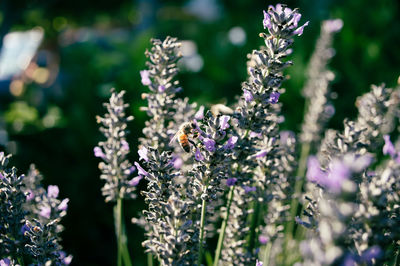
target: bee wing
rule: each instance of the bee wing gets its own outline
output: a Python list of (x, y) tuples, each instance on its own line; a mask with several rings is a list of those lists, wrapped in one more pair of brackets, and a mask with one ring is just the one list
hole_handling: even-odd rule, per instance
[(170, 146), (175, 140), (176, 140), (179, 135), (180, 131), (176, 132), (178, 133), (174, 133), (176, 134), (174, 135), (169, 143)]

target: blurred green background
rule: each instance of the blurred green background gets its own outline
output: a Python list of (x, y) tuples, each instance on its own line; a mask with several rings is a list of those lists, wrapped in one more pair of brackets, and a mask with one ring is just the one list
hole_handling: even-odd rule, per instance
[[(35, 163), (45, 177), (44, 183), (59, 185), (61, 197), (70, 197), (68, 214), (64, 221), (63, 246), (66, 251), (74, 256), (73, 265), (114, 265), (117, 258), (113, 224), (112, 205), (105, 203), (100, 191), (102, 184), (97, 167), (99, 160), (93, 156), (93, 148), (102, 137), (97, 128), (94, 115), (105, 113), (101, 103), (106, 101), (111, 87), (127, 90), (126, 99), (131, 105), (130, 113), (136, 118), (129, 126), (131, 133), (128, 140), (132, 148), (131, 160), (137, 160), (136, 145), (147, 116), (138, 109), (144, 104), (139, 95), (147, 90), (141, 85), (139, 71), (145, 68), (144, 50), (149, 47), (150, 37), (163, 38), (169, 35), (188, 41), (190, 53), (180, 66), (182, 70), (179, 79), (184, 90), (182, 95), (207, 106), (213, 103), (225, 102), (232, 103), (240, 92), (240, 83), (246, 79), (246, 54), (263, 44), (257, 33), (262, 31), (262, 11), (276, 1), (223, 0), (149, 1), (105, 0), (88, 1), (34, 0), (1, 0), (0, 5), (0, 38), (13, 31), (26, 31), (38, 26), (44, 29), (44, 39), (35, 57), (26, 71), (22, 74), (0, 82), (0, 149), (14, 154), (13, 164), (25, 173), (30, 163)], [(329, 127), (340, 128), (344, 117), (355, 117), (355, 97), (369, 90), (369, 85), (384, 82), (389, 86), (394, 86), (400, 73), (400, 7), (397, 0), (368, 1), (362, 0), (344, 1), (286, 1), (290, 8), (299, 7), (303, 15), (302, 22), (311, 21), (303, 36), (296, 37), (292, 59), (295, 65), (286, 72), (292, 78), (283, 85), (288, 90), (281, 98), (286, 119), (283, 128), (298, 132), (302, 119), (304, 102), (300, 92), (303, 86), (305, 70), (320, 29), (322, 19), (341, 18), (344, 22), (344, 27), (335, 40), (336, 55), (329, 66), (337, 75), (332, 87), (338, 96), (334, 101), (336, 112)], [(145, 257), (141, 243), (144, 231), (129, 222), (140, 211), (143, 205), (141, 197), (126, 204), (129, 243), (134, 265), (145, 265)]]

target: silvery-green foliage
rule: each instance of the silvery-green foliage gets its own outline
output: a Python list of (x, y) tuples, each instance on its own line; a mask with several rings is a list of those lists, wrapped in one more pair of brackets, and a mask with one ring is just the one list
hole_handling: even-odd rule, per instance
[(135, 192), (137, 183), (135, 179), (129, 179), (134, 170), (134, 168), (127, 158), (130, 150), (129, 145), (126, 140), (127, 130), (127, 122), (133, 120), (133, 116), (127, 116), (125, 110), (129, 105), (124, 103), (123, 96), (126, 91), (116, 92), (112, 91), (111, 96), (108, 103), (103, 103), (108, 112), (103, 117), (97, 116), (97, 122), (101, 125), (100, 130), (107, 139), (104, 141), (100, 141), (97, 147), (94, 148), (95, 156), (100, 158), (104, 161), (99, 163), (99, 168), (101, 171), (101, 179), (105, 180), (105, 184), (101, 190), (106, 202), (115, 201), (119, 198), (136, 198)]

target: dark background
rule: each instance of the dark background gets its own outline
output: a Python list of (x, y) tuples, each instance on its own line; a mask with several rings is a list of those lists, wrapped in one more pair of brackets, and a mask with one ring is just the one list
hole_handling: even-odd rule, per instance
[[(240, 0), (174, 1), (147, 1), (105, 0), (89, 1), (67, 0), (29, 1), (1, 0), (0, 5), (0, 39), (9, 31), (28, 30), (38, 25), (44, 29), (45, 37), (35, 61), (37, 65), (47, 70), (54, 79), (43, 84), (31, 80), (24, 83), (23, 91), (17, 95), (10, 93), (9, 84), (13, 80), (0, 82), (0, 127), (3, 137), (7, 131), (7, 138), (3, 138), (0, 148), (14, 155), (12, 163), (19, 168), (21, 173), (26, 171), (30, 163), (35, 163), (44, 176), (44, 185), (55, 184), (60, 187), (60, 196), (70, 198), (68, 213), (63, 222), (66, 228), (62, 236), (65, 250), (74, 256), (73, 265), (114, 265), (116, 258), (116, 248), (113, 224), (112, 205), (105, 203), (100, 191), (102, 184), (97, 167), (99, 160), (93, 156), (93, 148), (102, 137), (98, 131), (94, 115), (105, 113), (101, 103), (106, 101), (111, 87), (127, 90), (126, 101), (131, 104), (130, 112), (136, 119), (129, 125), (130, 135), (128, 139), (132, 149), (131, 160), (137, 160), (136, 146), (146, 119), (146, 114), (138, 110), (144, 104), (139, 95), (147, 89), (141, 85), (139, 71), (144, 69), (145, 58), (144, 53), (151, 37), (164, 38), (168, 35), (177, 37), (181, 40), (191, 40), (197, 44), (197, 56), (202, 58), (203, 66), (199, 71), (183, 70), (178, 77), (184, 90), (182, 95), (207, 106), (213, 103), (227, 102), (232, 103), (240, 92), (240, 83), (246, 79), (246, 54), (259, 47), (263, 43), (257, 34), (262, 31), (262, 10), (277, 2)], [(331, 87), (338, 95), (334, 102), (337, 111), (329, 126), (335, 128), (342, 128), (342, 119), (355, 117), (355, 101), (357, 96), (369, 90), (369, 85), (384, 82), (389, 86), (394, 86), (400, 73), (400, 10), (398, 0), (371, 1), (354, 0), (350, 1), (286, 1), (290, 8), (299, 7), (303, 16), (301, 22), (311, 21), (301, 37), (295, 37), (294, 52), (291, 58), (295, 64), (286, 72), (292, 78), (283, 85), (288, 91), (280, 98), (284, 105), (285, 122), (282, 127), (298, 132), (302, 119), (304, 102), (300, 92), (303, 86), (305, 70), (319, 32), (321, 19), (340, 18), (344, 21), (344, 27), (335, 40), (336, 55), (329, 66), (337, 75)], [(145, 257), (141, 243), (143, 239), (143, 231), (129, 222), (143, 207), (142, 198), (126, 203), (126, 221), (128, 225), (129, 245), (134, 265), (145, 265)], [(241, 27), (246, 34), (246, 41), (239, 46), (229, 41), (228, 32), (232, 27)], [(54, 121), (50, 125), (44, 121), (50, 116)]]

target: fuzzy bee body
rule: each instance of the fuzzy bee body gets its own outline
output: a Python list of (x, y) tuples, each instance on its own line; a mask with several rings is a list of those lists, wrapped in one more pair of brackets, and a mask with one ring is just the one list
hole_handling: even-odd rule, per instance
[(199, 133), (196, 129), (196, 125), (192, 122), (187, 122), (183, 124), (182, 124), (179, 129), (170, 142), (170, 144), (176, 140), (177, 138), (178, 140), (180, 145), (184, 151), (189, 153), (190, 151), (190, 143), (194, 145), (193, 141), (191, 141), (189, 137), (191, 134), (192, 138), (197, 138), (199, 134)]

